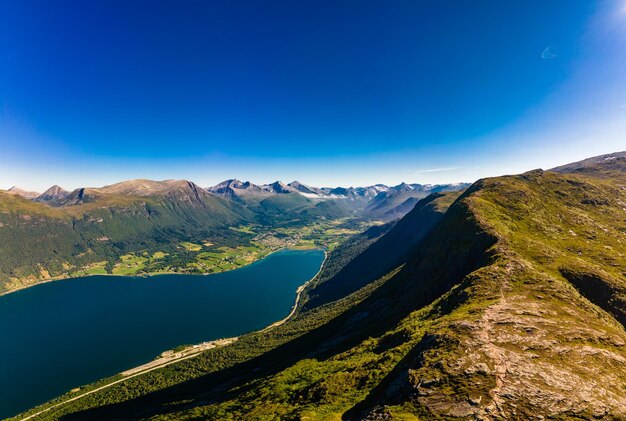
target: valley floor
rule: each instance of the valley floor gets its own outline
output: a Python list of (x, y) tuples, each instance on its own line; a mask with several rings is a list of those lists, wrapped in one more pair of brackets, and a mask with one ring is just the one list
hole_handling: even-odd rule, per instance
[(246, 236), (244, 241), (237, 245), (219, 245), (214, 239), (192, 242), (182, 242), (161, 250), (145, 250), (123, 255), (113, 264), (103, 261), (89, 264), (80, 268), (67, 266), (68, 270), (51, 277), (48, 271), (40, 268), (40, 276), (31, 275), (23, 278), (11, 278), (3, 284), (5, 291), (0, 292), (0, 296), (8, 294), (40, 284), (71, 278), (97, 275), (102, 276), (112, 275), (117, 276), (146, 276), (166, 274), (208, 274), (219, 273), (240, 268), (253, 263), (280, 249), (313, 249), (320, 248), (331, 250), (348, 237), (370, 226), (381, 223), (377, 221), (356, 223), (348, 218), (333, 220), (321, 221), (302, 227), (289, 227), (271, 228), (255, 225), (248, 225), (229, 228), (235, 233)]

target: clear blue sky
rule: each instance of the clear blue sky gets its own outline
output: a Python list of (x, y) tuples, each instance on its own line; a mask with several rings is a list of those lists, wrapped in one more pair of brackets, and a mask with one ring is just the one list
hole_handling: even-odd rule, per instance
[(178, 1), (62, 1), (0, 0), (0, 189), (14, 185), (41, 190), (56, 182), (67, 188), (106, 184), (130, 178), (189, 178), (205, 186), (233, 177), (260, 182), (295, 179), (314, 185), (362, 185), (375, 183), (472, 181), (480, 177), (544, 168), (593, 155), (626, 149), (626, 0), (597, 2), (587, 0), (367, 1), (238, 1), (200, 0)]

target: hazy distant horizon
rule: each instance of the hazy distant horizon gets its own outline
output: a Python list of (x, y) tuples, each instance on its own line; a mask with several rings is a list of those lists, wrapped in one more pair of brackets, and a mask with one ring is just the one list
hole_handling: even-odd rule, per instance
[[(510, 172), (504, 171), (477, 177), (473, 179), (463, 179), (459, 180), (434, 177), (423, 177), (415, 179), (408, 178), (397, 181), (386, 182), (382, 181), (375, 181), (349, 184), (341, 181), (322, 184), (311, 183), (299, 177), (284, 179), (279, 178), (258, 180), (235, 176), (228, 176), (211, 181), (203, 182), (190, 178), (178, 177), (162, 178), (135, 177), (119, 179), (113, 178), (100, 184), (71, 183), (67, 184), (51, 181), (46, 184), (40, 184), (36, 187), (30, 187), (35, 184), (27, 184), (5, 183), (0, 186), (0, 190), (7, 190), (14, 186), (27, 191), (43, 192), (52, 186), (57, 185), (69, 191), (79, 188), (97, 188), (130, 180), (145, 179), (155, 181), (178, 180), (188, 180), (204, 188), (213, 186), (227, 180), (236, 179), (243, 182), (249, 182), (259, 185), (264, 185), (279, 181), (286, 184), (296, 181), (309, 186), (316, 187), (364, 187), (379, 184), (390, 186), (395, 186), (402, 183), (413, 184), (439, 184), (472, 183), (481, 178), (516, 174), (537, 169), (547, 170), (562, 165), (578, 161), (594, 156), (614, 153), (623, 151), (614, 150), (610, 152), (591, 153), (568, 159), (564, 159), (544, 162), (556, 162), (545, 166), (529, 166), (528, 168)], [(447, 172), (448, 168), (434, 168), (423, 170), (416, 170), (417, 174), (421, 171), (425, 174)], [(423, 179), (436, 179), (444, 181), (423, 181)], [(86, 180), (91, 178), (87, 175)]]

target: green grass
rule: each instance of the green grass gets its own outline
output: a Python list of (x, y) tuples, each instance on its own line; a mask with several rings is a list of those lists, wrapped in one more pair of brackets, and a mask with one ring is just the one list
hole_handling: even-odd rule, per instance
[[(398, 419), (447, 419), (483, 416), (488, 407), (491, 415), (501, 418), (529, 418), (539, 414), (554, 419), (592, 418), (594, 409), (588, 402), (600, 402), (615, 416), (626, 386), (625, 350), (626, 333), (618, 318), (626, 285), (626, 198), (624, 173), (601, 177), (533, 172), (524, 175), (483, 180), (455, 202), (404, 261), (404, 266), (342, 298), (312, 308), (302, 307), (296, 318), (273, 330), (243, 336), (235, 344), (132, 380), (105, 393), (97, 393), (54, 412), (51, 417), (122, 401), (120, 407), (104, 409), (118, 414), (139, 413), (159, 419), (362, 419), (367, 416)], [(333, 251), (319, 280), (330, 286), (352, 259), (375, 245), (362, 236), (357, 243), (345, 242)], [(304, 230), (300, 242), (334, 241), (317, 233), (326, 224), (321, 222)], [(591, 279), (613, 296), (601, 301), (580, 284)], [(131, 399), (156, 389), (163, 392), (137, 401)], [(430, 209), (436, 212), (446, 208), (445, 198)], [(232, 250), (222, 249), (218, 256), (232, 256)], [(202, 384), (186, 382), (202, 376)]]
[(123, 255), (119, 261), (114, 266), (112, 270), (112, 274), (119, 275), (133, 275), (144, 269), (148, 259), (144, 257), (140, 256), (136, 256), (132, 254)]
[(81, 273), (85, 275), (103, 275), (107, 274), (106, 267), (106, 261), (101, 261), (103, 262), (97, 262), (88, 266), (88, 267), (81, 269)]
[(234, 227), (230, 227), (231, 230), (242, 233), (247, 234), (254, 234), (255, 232), (254, 227), (249, 225), (245, 225), (247, 226)]
[(188, 251), (197, 252), (201, 250), (202, 250), (203, 246), (202, 245), (189, 242), (181, 242), (180, 245), (186, 249)]
[[(241, 265), (241, 254), (268, 251), (281, 241), (309, 246), (323, 244), (333, 249), (319, 279), (306, 290), (296, 317), (275, 329), (243, 335), (235, 344), (130, 380), (49, 413), (50, 418), (74, 413), (78, 418), (99, 415), (105, 418), (133, 414), (160, 419), (373, 419), (531, 418), (539, 415), (554, 419), (591, 419), (595, 413), (594, 401), (618, 420), (626, 383), (626, 333), (620, 320), (626, 300), (626, 179), (623, 172), (565, 175), (535, 171), (527, 174), (482, 180), (463, 195), (444, 195), (406, 219), (417, 225), (434, 224), (424, 235), (417, 227), (398, 224), (379, 239), (361, 235), (347, 239), (350, 232), (364, 228), (356, 220), (318, 221), (301, 228), (278, 226), (264, 232), (257, 231), (251, 245), (212, 247), (195, 256), (224, 267)], [(400, 231), (423, 235), (392, 272), (366, 283), (357, 269), (339, 275), (354, 262), (362, 266), (375, 260), (367, 251), (375, 250), (381, 258), (401, 249), (400, 244), (386, 243), (385, 238), (406, 244)], [(352, 283), (359, 288), (309, 308), (317, 288), (325, 285), (332, 291)], [(80, 412), (99, 407), (101, 412)]]

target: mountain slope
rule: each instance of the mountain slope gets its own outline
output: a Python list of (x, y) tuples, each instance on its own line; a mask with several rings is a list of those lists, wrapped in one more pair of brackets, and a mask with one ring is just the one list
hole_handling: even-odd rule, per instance
[[(377, 291), (388, 299), (384, 318), (401, 312), (402, 302), (412, 302), (416, 311), (395, 324), (389, 323), (387, 332), (378, 336), (368, 313), (376, 314), (375, 303), (361, 308), (362, 320), (354, 328), (367, 329), (373, 338), (347, 350), (338, 349), (332, 357), (304, 360), (259, 382), (250, 392), (238, 394), (216, 407), (234, 411), (252, 411), (260, 395), (275, 406), (264, 414), (296, 414), (319, 417), (342, 413), (345, 420), (411, 413), (428, 417), (532, 418), (539, 414), (546, 417), (619, 418), (626, 416), (626, 334), (622, 324), (625, 305), (626, 242), (625, 173), (617, 172), (608, 180), (589, 177), (563, 176), (538, 171), (515, 177), (496, 178), (478, 183), (451, 208), (401, 272)], [(210, 405), (200, 409), (189, 409), (182, 415), (215, 414), (216, 406)], [(344, 392), (362, 385), (367, 394)], [(288, 383), (306, 371), (308, 380)], [(427, 307), (419, 308), (440, 293), (446, 293)], [(372, 370), (382, 371), (373, 382)], [(287, 387), (287, 396), (278, 392)]]
[(387, 221), (400, 218), (407, 214), (419, 200), (433, 193), (447, 192), (452, 191), (460, 191), (470, 186), (466, 183), (462, 183), (438, 185), (427, 185), (402, 183), (378, 193), (367, 203), (366, 210), (370, 215)]
[(419, 201), (412, 211), (394, 225), (387, 233), (356, 256), (331, 278), (327, 280), (322, 277), (308, 293), (309, 299), (303, 307), (308, 308), (313, 308), (346, 296), (389, 272), (407, 261), (414, 249), (443, 217), (449, 207), (461, 192), (450, 193), (435, 193)]
[[(99, 188), (79, 188), (69, 193), (55, 185), (32, 201), (13, 193), (0, 191), (0, 293), (35, 284), (40, 281), (92, 274), (117, 273), (150, 273), (162, 271), (193, 273), (213, 271), (212, 263), (199, 261), (180, 243), (195, 242), (193, 247), (208, 248), (233, 247), (244, 246), (272, 248), (287, 242), (285, 236), (271, 240), (276, 232), (252, 245), (251, 240), (259, 233), (229, 229), (241, 225), (257, 225), (261, 231), (292, 228), (355, 215), (352, 208), (345, 207), (345, 200), (325, 200), (306, 197), (289, 187), (283, 192), (284, 184), (275, 182), (273, 186), (258, 186), (233, 180), (223, 183), (210, 192), (187, 180), (156, 181), (139, 179), (126, 181)], [(168, 257), (153, 258), (155, 252)], [(132, 265), (122, 260), (135, 260)]]
[(345, 297), (303, 310), (298, 317), (273, 331), (246, 335), (230, 347), (208, 352), (198, 359), (129, 380), (108, 390), (69, 404), (49, 416), (75, 412), (75, 418), (110, 418), (130, 416), (165, 418), (236, 418), (381, 419), (405, 417), (483, 419), (595, 418), (620, 419), (626, 417), (626, 333), (622, 324), (626, 300), (626, 171), (601, 168), (579, 174), (533, 171), (526, 174), (482, 180), (463, 193), (408, 254), (402, 266)]
[(60, 205), (63, 201), (70, 193), (57, 185), (54, 185), (48, 189), (43, 193), (34, 199), (35, 201), (39, 202), (43, 202), (52, 205)]
[[(282, 213), (287, 212), (292, 218), (307, 215), (334, 217), (355, 216), (370, 219), (380, 219), (384, 221), (390, 221), (399, 219), (409, 212), (419, 200), (433, 193), (453, 191), (460, 191), (468, 187), (468, 183), (462, 183), (435, 185), (408, 184), (404, 183), (391, 187), (381, 184), (364, 187), (350, 187), (320, 188), (308, 186), (296, 181), (286, 184), (279, 181), (264, 185), (256, 185), (249, 182), (244, 183), (235, 179), (230, 179), (208, 188), (208, 192), (238, 200), (253, 208), (266, 208), (276, 210), (275, 218)], [(306, 201), (296, 196), (301, 196), (311, 200)], [(321, 205), (320, 201), (326, 202)]]
[(586, 173), (593, 176), (601, 176), (604, 172), (623, 171), (626, 167), (626, 151), (624, 152), (616, 152), (611, 154), (607, 154), (590, 158), (580, 161), (553, 168), (550, 171), (566, 174), (571, 173)]
[(27, 199), (34, 199), (40, 195), (40, 193), (31, 191), (27, 191), (20, 188), (16, 186), (14, 186), (7, 190), (8, 193), (17, 195)]
[(44, 204), (24, 199), (19, 196), (0, 192), (0, 292), (35, 283), (41, 280), (67, 275), (69, 271), (102, 261), (113, 262), (126, 253), (158, 246), (174, 248), (178, 242), (210, 238), (222, 238), (229, 225), (248, 222), (252, 217), (252, 213), (240, 205), (209, 193), (186, 181), (137, 183), (133, 181), (98, 189), (82, 188), (69, 193), (53, 207)]
[[(472, 213), (478, 217), (481, 225), (498, 238), (493, 263), (478, 270), (462, 282), (463, 289), (444, 298), (446, 306), (452, 300), (457, 309), (437, 322), (415, 348), (415, 352), (393, 376), (352, 413), (363, 414), (382, 404), (404, 407), (410, 403), (433, 415), (531, 418), (535, 415), (590, 418), (595, 417), (622, 418), (626, 414), (625, 385), (626, 364), (624, 346), (624, 326), (618, 322), (624, 309), (625, 278), (624, 243), (625, 211), (621, 208), (626, 196), (621, 187), (626, 180), (623, 173), (614, 173), (611, 182), (579, 177), (562, 177), (538, 171), (519, 176), (485, 181), (476, 192), (467, 198)], [(403, 383), (404, 393), (390, 393), (390, 385), (395, 381)], [(606, 202), (599, 204), (589, 198), (605, 197)], [(594, 301), (607, 309), (608, 313), (593, 305)], [(610, 290), (601, 298), (597, 293)]]

